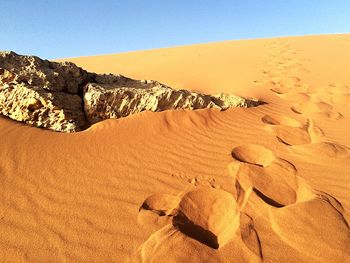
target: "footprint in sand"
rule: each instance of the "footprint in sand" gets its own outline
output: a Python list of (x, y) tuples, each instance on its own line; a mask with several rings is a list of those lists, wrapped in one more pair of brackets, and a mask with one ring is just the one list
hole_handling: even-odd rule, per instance
[(239, 207), (233, 195), (225, 191), (209, 188), (203, 188), (186, 193), (181, 200), (179, 204), (179, 213), (173, 218), (173, 226), (186, 235), (212, 247), (217, 249), (225, 245), (234, 237), (235, 233), (239, 227)]
[(313, 142), (313, 134), (310, 134), (308, 127), (292, 127), (281, 125), (273, 127), (273, 131), (278, 140), (283, 143), (287, 145), (298, 145), (309, 144)]
[(291, 109), (296, 113), (300, 114), (307, 113), (316, 113), (325, 112), (329, 111), (333, 109), (333, 106), (327, 103), (323, 102), (308, 102), (304, 103), (295, 103), (292, 107)]
[(313, 89), (313, 93), (311, 93), (311, 88), (309, 93), (286, 93), (278, 95), (284, 99), (296, 102), (291, 108), (292, 111), (298, 114), (314, 114), (335, 120), (343, 119), (343, 115), (333, 109), (336, 104), (340, 105), (344, 105), (350, 102), (350, 89), (347, 85), (341, 84), (330, 84), (327, 88), (323, 88)]
[(335, 104), (344, 105), (350, 102), (350, 89), (347, 85), (343, 84), (331, 84), (322, 92), (321, 92), (319, 96), (321, 97), (326, 101), (332, 104)]
[(350, 94), (335, 94), (328, 93), (324, 94), (320, 94), (319, 96), (323, 98), (323, 100), (324, 100), (332, 104), (346, 105), (347, 104), (350, 102)]
[(269, 125), (268, 130), (273, 132), (278, 140), (283, 143), (287, 145), (299, 145), (308, 144), (312, 143), (316, 141), (318, 137), (324, 136), (322, 129), (314, 125), (313, 121), (310, 119), (307, 120), (306, 124), (302, 125), (301, 123), (294, 119), (284, 116), (275, 116), (265, 115), (262, 119), (263, 122)]
[[(230, 174), (233, 176), (236, 183), (236, 188), (246, 192), (250, 189), (252, 189), (251, 193), (247, 199), (246, 203), (252, 198), (257, 198), (268, 206), (268, 220), (272, 229), (277, 233), (283, 233), (284, 236), (293, 236), (288, 241), (296, 242), (295, 248), (300, 241), (307, 246), (309, 237), (317, 243), (320, 239), (320, 236), (329, 243), (335, 242), (336, 238), (329, 242), (328, 233), (324, 229), (324, 225), (319, 225), (317, 220), (315, 223), (309, 218), (320, 217), (322, 222), (335, 222), (340, 236), (345, 240), (349, 240), (349, 226), (343, 214), (344, 210), (341, 204), (337, 199), (326, 193), (313, 189), (307, 184), (303, 178), (297, 176), (297, 169), (288, 161), (275, 157), (265, 168), (258, 163), (244, 161), (245, 158), (235, 159), (229, 166)], [(266, 236), (263, 232), (266, 225), (266, 218), (256, 217), (254, 219), (242, 210), (240, 219), (241, 229), (241, 237), (246, 246), (254, 253), (262, 258), (263, 256), (263, 250), (261, 244), (261, 235)], [(258, 157), (267, 153), (270, 157), (273, 152), (262, 146), (256, 145), (259, 150), (254, 158), (256, 160), (264, 159), (265, 156)], [(307, 239), (304, 234), (299, 237), (299, 232), (295, 232), (293, 227), (308, 222), (305, 228), (308, 232)], [(253, 205), (247, 205), (251, 208), (247, 210), (254, 215), (254, 209), (258, 204)], [(259, 231), (255, 227), (255, 223), (260, 226)], [(251, 144), (247, 149), (252, 149)], [(233, 148), (234, 153), (237, 148)], [(322, 211), (321, 216), (318, 212)], [(328, 217), (332, 217), (331, 221)]]
[(288, 87), (302, 87), (301, 80), (299, 77), (283, 77), (285, 78), (281, 78), (278, 82), (278, 85)]
[(318, 142), (320, 143), (316, 143), (307, 145), (301, 145), (293, 146), (292, 149), (295, 153), (300, 154), (302, 154), (310, 156), (316, 156), (319, 158), (323, 158), (330, 159), (328, 158), (342, 159), (349, 158), (350, 156), (350, 149), (347, 147), (336, 143), (330, 142)]
[[(259, 145), (255, 145), (255, 149), (260, 149), (255, 153), (254, 160), (251, 157), (252, 144), (247, 147), (248, 158), (240, 156), (238, 160), (233, 153), (234, 161), (229, 166), (230, 173), (234, 178), (237, 189), (241, 189), (245, 193), (253, 193), (261, 200), (268, 205), (279, 209), (288, 207), (293, 204), (298, 205), (307, 202), (313, 202), (321, 199), (327, 202), (342, 215), (343, 211), (340, 203), (329, 194), (312, 189), (305, 181), (304, 179), (298, 176), (296, 167), (288, 161), (274, 156), (273, 152), (264, 147)], [(318, 153), (325, 154), (332, 157), (336, 156), (341, 157), (349, 156), (349, 150), (341, 146), (328, 143), (322, 143), (320, 144), (311, 144)], [(267, 155), (270, 162), (265, 166), (261, 166), (260, 161), (266, 158)], [(241, 153), (245, 146), (240, 146), (233, 149), (235, 153), (239, 148)], [(246, 195), (246, 199), (250, 199), (250, 195)], [(254, 163), (255, 159), (259, 161)]]
[(171, 222), (171, 217), (177, 213), (177, 206), (180, 200), (180, 197), (174, 195), (168, 194), (155, 194), (150, 196), (145, 200), (140, 208), (137, 220), (139, 225), (143, 228), (143, 231), (152, 233), (162, 227), (163, 227)]
[(262, 121), (272, 127), (267, 128), (274, 133), (279, 141), (287, 145), (294, 146), (290, 148), (297, 153), (313, 156), (319, 156), (322, 158), (336, 158), (340, 159), (350, 157), (350, 152), (349, 148), (332, 142), (323, 142), (319, 139), (324, 136), (323, 130), (317, 126), (315, 126), (313, 121), (309, 118), (304, 126), (296, 120), (285, 116), (278, 115), (276, 116), (266, 115), (262, 117)]
[[(243, 211), (252, 196), (257, 198), (270, 207), (282, 210), (308, 203), (313, 207), (313, 202), (321, 200), (330, 204), (341, 216), (343, 212), (342, 205), (328, 194), (314, 190), (301, 178), (297, 176), (297, 170), (295, 166), (286, 160), (276, 157), (272, 151), (260, 145), (249, 144), (236, 147), (232, 150), (233, 161), (229, 166), (229, 170), (234, 179), (235, 195), (228, 192), (210, 187), (201, 187), (195, 190), (182, 193), (178, 195), (162, 194), (151, 195), (141, 204), (139, 216), (143, 219), (147, 219), (150, 213), (159, 218), (167, 218), (167, 221), (153, 229), (148, 239), (137, 250), (134, 258), (149, 261), (164, 258), (167, 254), (170, 247), (185, 243), (194, 249), (199, 245), (206, 245), (214, 249), (218, 249), (235, 240), (239, 236), (248, 249), (261, 259), (263, 258), (263, 251), (258, 232), (255, 227), (253, 218)], [(187, 259), (186, 252), (178, 251), (175, 256), (180, 260)], [(277, 223), (277, 213), (273, 212), (274, 219)], [(270, 122), (277, 122), (270, 118), (266, 118)], [(143, 224), (145, 220), (139, 220)]]
[(350, 87), (347, 85), (340, 83), (334, 83), (336, 84), (331, 84), (326, 88), (327, 92), (331, 93), (332, 94), (350, 94)]
[(278, 115), (274, 116), (270, 115), (265, 115), (262, 117), (262, 121), (267, 124), (272, 125), (283, 125), (293, 127), (301, 127), (302, 125), (300, 122), (292, 118), (286, 116)]
[[(346, 262), (350, 255), (350, 229), (348, 224), (341, 209), (336, 208), (342, 205), (334, 198), (327, 194), (317, 192), (314, 198), (305, 202), (300, 202), (295, 205), (285, 207), (281, 209), (270, 209), (268, 215), (269, 228), (268, 232), (278, 233), (279, 238), (286, 241), (288, 245), (296, 249), (306, 247), (312, 251), (319, 251), (320, 247), (329, 248), (340, 242), (344, 243), (344, 248), (343, 252), (334, 254), (325, 261), (330, 262)], [(311, 261), (322, 262), (325, 260), (323, 254), (314, 254)], [(266, 223), (266, 221), (256, 220), (259, 225)], [(260, 236), (266, 236), (263, 229), (261, 229)], [(338, 204), (336, 207), (332, 204)]]
[(255, 228), (254, 221), (248, 214), (242, 213), (241, 212), (240, 221), (240, 228), (241, 236), (242, 240), (247, 247), (251, 251), (261, 259), (263, 259), (263, 252), (261, 242), (257, 231)]
[[(260, 145), (243, 145), (233, 149), (232, 154), (234, 161), (229, 166), (230, 175), (234, 177), (236, 184), (246, 192), (250, 189), (262, 200), (269, 205), (274, 207), (281, 208), (294, 204), (308, 201), (317, 198), (321, 198), (330, 202), (334, 206), (336, 206), (335, 201), (330, 198), (326, 193), (322, 193), (311, 188), (301, 177), (297, 176), (297, 170), (295, 166), (286, 160), (276, 157), (272, 151)], [(346, 147), (330, 143), (322, 142), (324, 143), (312, 144), (306, 146), (309, 151), (315, 151), (315, 154), (323, 154), (330, 157), (344, 158), (349, 156), (349, 151)], [(264, 162), (264, 166), (261, 165), (261, 160), (268, 160), (268, 162)], [(241, 152), (239, 158), (237, 158), (237, 151)], [(253, 149), (257, 149), (257, 151), (252, 152)]]
[(335, 94), (329, 93), (321, 90), (317, 93), (313, 93), (309, 92), (310, 93), (300, 92), (292, 92), (288, 93), (278, 94), (278, 96), (286, 100), (297, 103), (305, 104), (309, 102), (312, 103), (318, 103), (322, 102), (331, 105), (335, 104), (344, 105), (350, 102), (350, 94)]
[(157, 214), (160, 216), (166, 216), (173, 215), (176, 213), (176, 209), (177, 205), (180, 200), (180, 198), (176, 196), (169, 194), (154, 194), (147, 198), (144, 202), (140, 208), (140, 212), (142, 210), (147, 210)]
[(276, 81), (272, 81), (272, 84), (276, 86), (270, 89), (278, 95), (283, 98), (284, 97), (280, 95), (284, 95), (286, 97), (289, 95), (285, 95), (283, 94), (288, 94), (292, 97), (293, 95), (291, 94), (304, 93), (300, 95), (299, 96), (300, 99), (305, 100), (305, 95), (308, 88), (308, 86), (306, 85), (294, 85), (284, 86), (276, 85)]
[(294, 113), (301, 114), (315, 114), (321, 116), (326, 117), (330, 119), (337, 120), (338, 120), (344, 117), (343, 116), (340, 112), (333, 111), (333, 106), (325, 102), (319, 101), (320, 102), (315, 102), (309, 101), (311, 102), (301, 103), (295, 103), (291, 108), (291, 109)]
[(322, 116), (329, 119), (334, 120), (339, 120), (344, 118), (344, 117), (340, 112), (330, 111), (331, 112), (326, 112), (319, 114)]
[[(284, 87), (274, 86), (276, 87), (269, 89), (273, 92), (279, 95), (282, 94), (288, 93), (292, 91), (291, 90), (289, 87)], [(275, 83), (276, 82), (272, 81), (272, 84), (275, 85)]]
[(283, 93), (278, 96), (286, 100), (294, 102), (299, 102), (304, 103), (309, 102), (311, 98), (310, 95), (304, 92), (291, 92), (287, 93)]
[[(276, 207), (282, 207), (295, 203), (297, 199), (298, 180), (296, 176), (297, 170), (295, 166), (284, 159), (278, 158), (268, 149), (259, 145), (244, 145), (233, 148), (232, 155), (234, 160), (229, 167), (230, 173), (244, 190), (252, 189), (252, 191), (267, 203)], [(264, 160), (264, 166), (261, 165), (262, 161), (260, 160)]]
[(233, 157), (239, 161), (265, 167), (270, 165), (275, 159), (273, 152), (259, 145), (252, 144), (248, 144), (248, 145), (239, 146), (233, 149), (232, 154)]
[[(143, 212), (152, 213), (159, 217), (167, 216), (171, 220), (157, 231), (140, 247), (139, 251), (143, 251), (145, 247), (149, 247), (150, 243), (154, 242), (155, 238), (159, 239), (166, 238), (161, 236), (169, 232), (183, 235), (189, 237), (215, 249), (221, 248), (234, 238), (239, 225), (241, 203), (238, 203), (232, 194), (225, 191), (216, 189), (209, 187), (201, 187), (197, 189), (177, 196), (166, 194), (156, 194), (151, 196), (146, 199), (140, 208), (140, 212), (139, 217), (144, 218)], [(139, 223), (144, 223), (144, 221), (139, 220)]]

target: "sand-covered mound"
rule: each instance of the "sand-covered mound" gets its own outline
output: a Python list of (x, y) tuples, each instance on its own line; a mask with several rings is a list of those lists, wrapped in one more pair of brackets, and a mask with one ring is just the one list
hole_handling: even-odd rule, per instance
[[(27, 99), (48, 93), (79, 97), (81, 111), (85, 106), (92, 109), (91, 115), (84, 114), (85, 121), (99, 122), (78, 133), (57, 133), (22, 124), (4, 117), (0, 117), (0, 261), (7, 262), (350, 262), (350, 127), (350, 35), (328, 35), (225, 42), (110, 55), (69, 59), (77, 65), (97, 74), (86, 83), (78, 78), (68, 87), (63, 84), (59, 90), (52, 91), (53, 86), (46, 83), (39, 73), (34, 82), (17, 72), (16, 87), (4, 97), (27, 95)], [(236, 94), (242, 97), (251, 97), (267, 103), (257, 107), (221, 109), (216, 106), (192, 111), (199, 99), (205, 106), (216, 102), (205, 94)], [(41, 104), (31, 99), (16, 112), (35, 112)], [(58, 75), (79, 72), (82, 77), (90, 74), (66, 62), (67, 70), (59, 71)], [(48, 112), (57, 107), (67, 116), (71, 110), (49, 98)], [(152, 111), (168, 105), (163, 100), (165, 96), (170, 105), (186, 106), (185, 110)], [(130, 95), (123, 106), (117, 103), (122, 88)], [(38, 61), (27, 72), (37, 72), (38, 67), (50, 63)], [(168, 99), (162, 89), (153, 90), (152, 85), (171, 88)], [(11, 69), (7, 68), (1, 74), (8, 84)], [(99, 120), (138, 111), (126, 118)], [(153, 106), (146, 110), (138, 103), (143, 100)], [(137, 81), (133, 79), (157, 79), (160, 82)], [(48, 72), (54, 74), (58, 69), (53, 66)], [(119, 72), (132, 79), (118, 77)], [(97, 75), (110, 72), (115, 75)], [(76, 95), (74, 85), (79, 88)], [(56, 78), (49, 78), (51, 84)]]

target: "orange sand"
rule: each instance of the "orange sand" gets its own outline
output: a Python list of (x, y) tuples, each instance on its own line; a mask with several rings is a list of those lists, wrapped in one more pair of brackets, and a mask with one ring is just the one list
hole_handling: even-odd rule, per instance
[[(137, 79), (154, 79), (176, 88), (183, 88), (210, 93), (224, 92), (258, 98), (268, 104), (248, 109), (232, 109), (222, 112), (211, 109), (192, 111), (167, 111), (159, 113), (144, 112), (124, 119), (103, 121), (82, 132), (74, 134), (56, 133), (28, 126), (0, 117), (0, 262), (123, 262), (127, 261), (168, 262), (350, 262), (350, 141), (350, 35), (314, 36), (224, 42), (102, 56), (69, 59), (90, 71), (118, 73)], [(180, 231), (172, 225), (179, 200), (187, 193), (200, 188), (193, 194), (198, 206), (181, 201), (180, 211), (205, 225), (200, 215), (211, 216), (207, 227), (218, 233), (218, 248), (214, 248), (204, 240), (205, 235), (194, 228)], [(229, 197), (221, 191), (231, 193), (234, 198)], [(221, 211), (229, 211), (226, 218)]]

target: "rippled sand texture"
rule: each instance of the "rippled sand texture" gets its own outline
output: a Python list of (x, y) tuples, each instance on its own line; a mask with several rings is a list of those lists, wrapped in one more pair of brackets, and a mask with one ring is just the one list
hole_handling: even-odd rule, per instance
[(0, 253), (2, 262), (280, 262), (350, 262), (350, 256), (350, 118), (350, 35), (345, 35), (314, 36), (225, 42), (101, 56), (69, 59), (90, 71), (118, 73), (139, 79), (155, 79), (171, 86), (209, 93), (225, 92), (264, 100), (267, 104), (247, 109), (231, 109), (221, 112), (215, 109), (166, 111), (158, 113), (145, 112), (122, 119), (103, 121), (82, 132), (71, 134), (56, 133), (28, 126), (0, 117)]

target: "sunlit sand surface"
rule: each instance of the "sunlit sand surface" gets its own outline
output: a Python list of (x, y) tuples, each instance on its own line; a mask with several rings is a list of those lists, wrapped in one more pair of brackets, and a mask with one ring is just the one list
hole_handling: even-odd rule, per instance
[(212, 94), (222, 92), (259, 99), (267, 103), (258, 107), (230, 109), (222, 112), (214, 109), (165, 111), (157, 113), (145, 112), (116, 120), (108, 120), (96, 124), (84, 131), (72, 134), (58, 133), (32, 127), (1, 117), (0, 122), (0, 256), (2, 262), (286, 262), (350, 262), (350, 256), (350, 73), (350, 35), (324, 35), (300, 37), (233, 41), (118, 54), (68, 59), (89, 71), (121, 74), (137, 79), (154, 79), (177, 89), (183, 88)]

